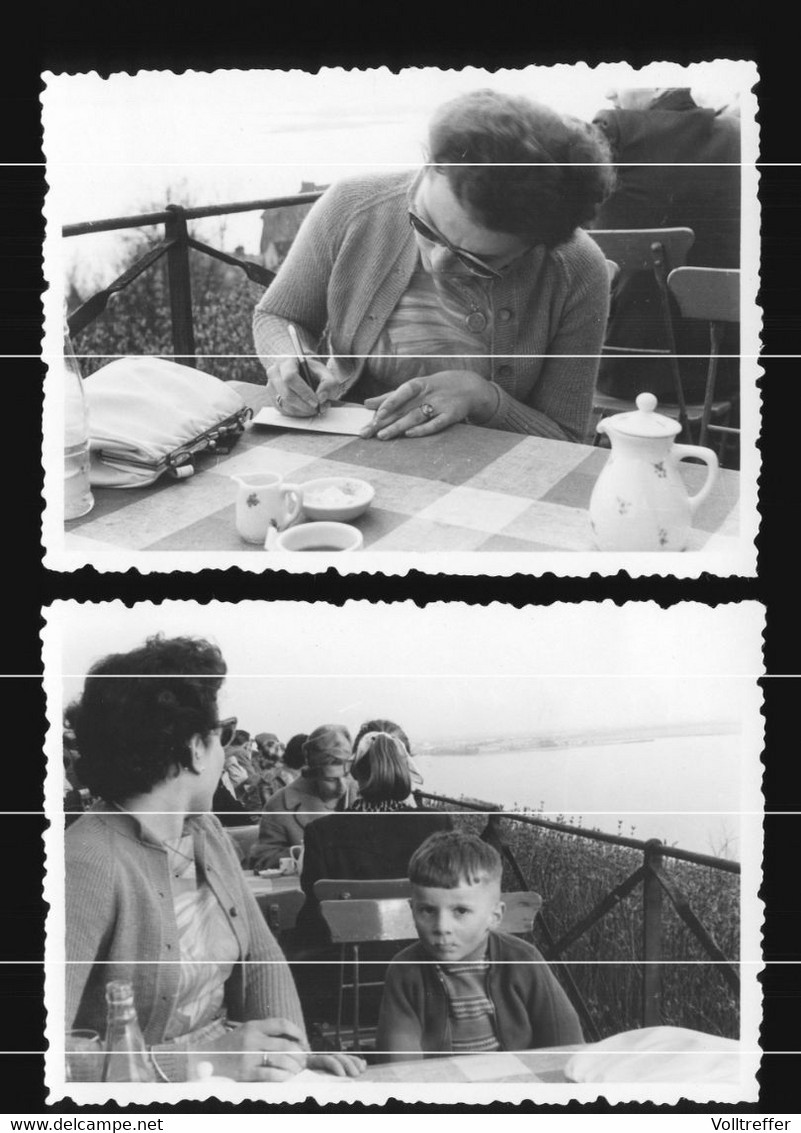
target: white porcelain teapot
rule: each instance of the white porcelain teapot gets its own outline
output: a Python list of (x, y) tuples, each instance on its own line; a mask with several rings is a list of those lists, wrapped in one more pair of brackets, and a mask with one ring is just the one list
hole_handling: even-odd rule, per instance
[[(710, 491), (717, 474), (719, 460), (712, 450), (701, 446), (673, 443), (681, 428), (677, 421), (655, 412), (657, 400), (652, 393), (641, 393), (636, 400), (637, 410), (618, 414), (602, 419), (596, 430), (609, 436), (611, 453), (595, 485), (590, 502), (589, 514), (597, 548), (606, 551), (681, 551), (686, 549), (693, 516)], [(695, 457), (707, 464), (707, 477), (700, 491), (690, 497), (678, 469), (679, 460)]]

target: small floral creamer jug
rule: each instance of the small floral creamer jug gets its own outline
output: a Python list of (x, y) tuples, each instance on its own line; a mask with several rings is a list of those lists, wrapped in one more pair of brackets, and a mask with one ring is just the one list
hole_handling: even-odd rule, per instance
[(302, 505), (302, 493), (297, 485), (284, 482), (280, 473), (262, 472), (230, 477), (238, 486), (235, 514), (237, 531), (246, 542), (264, 544), (269, 530), (273, 527), (282, 530), (298, 518)]
[[(693, 517), (699, 505), (708, 495), (717, 475), (718, 459), (713, 450), (700, 446), (675, 443), (674, 439), (681, 427), (677, 421), (655, 412), (657, 401), (653, 394), (643, 393), (636, 398), (637, 410), (614, 415), (599, 421), (596, 430), (609, 436), (612, 451), (593, 489), (589, 510), (591, 524), (597, 548), (604, 551), (682, 551), (686, 549)], [(691, 456), (707, 464), (707, 476), (702, 488), (693, 496), (689, 495), (678, 468), (678, 462)]]

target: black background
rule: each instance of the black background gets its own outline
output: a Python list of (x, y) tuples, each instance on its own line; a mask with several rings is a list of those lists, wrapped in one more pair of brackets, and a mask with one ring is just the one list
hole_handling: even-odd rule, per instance
[[(38, 102), (41, 72), (246, 67), (388, 66), (521, 67), (529, 64), (672, 61), (686, 63), (717, 58), (753, 59), (758, 64), (762, 162), (760, 194), (763, 212), (762, 292), (765, 355), (798, 355), (801, 169), (796, 106), (796, 38), (765, 5), (729, 4), (724, 15), (708, 5), (686, 4), (564, 8), (560, 29), (553, 6), (528, 5), (448, 8), (338, 4), (282, 10), (265, 3), (210, 9), (189, 6), (23, 5), (5, 11), (6, 46), (0, 72), (0, 117), (6, 166), (0, 170), (0, 224), (3, 273), (0, 296), (0, 385), (4, 401), (3, 611), (3, 674), (0, 709), (5, 735), (4, 808), (11, 811), (42, 811), (44, 706), (40, 680), (40, 608), (58, 598), (89, 600), (229, 599), (258, 598), (342, 601), (347, 597), (386, 600), (536, 603), (592, 599), (727, 602), (756, 598), (767, 607), (765, 706), (766, 718), (765, 791), (768, 810), (801, 810), (797, 770), (799, 680), (784, 675), (798, 672), (799, 438), (801, 434), (801, 359), (765, 358), (758, 580), (571, 579), (350, 578), (269, 576), (269, 589), (260, 577), (235, 571), (170, 576), (100, 575), (88, 568), (68, 576), (42, 570), (40, 549), (41, 473), (39, 445), (43, 366), (39, 363), (43, 174)], [(41, 817), (19, 815), (0, 823), (2, 889), (6, 913), (0, 959), (18, 962), (0, 965), (0, 1069), (5, 1086), (0, 1108), (12, 1114), (45, 1110), (41, 1055), (43, 1040), (42, 969), (43, 927)], [(798, 881), (798, 817), (776, 817), (765, 820), (765, 956), (776, 963), (765, 971), (763, 1046), (766, 1051), (799, 1051), (798, 1019), (801, 1014), (801, 886)], [(798, 1053), (764, 1056), (759, 1104), (713, 1108), (741, 1113), (798, 1112)], [(76, 1109), (67, 1103), (53, 1107), (53, 1114)], [(241, 1108), (265, 1111), (277, 1108), (260, 1104)]]

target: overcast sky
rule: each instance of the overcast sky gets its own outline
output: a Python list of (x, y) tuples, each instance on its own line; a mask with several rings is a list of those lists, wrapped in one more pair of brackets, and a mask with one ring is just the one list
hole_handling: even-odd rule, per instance
[(740, 720), (742, 710), (752, 711), (754, 679), (760, 672), (761, 615), (754, 603), (710, 609), (691, 603), (663, 611), (652, 604), (555, 606), (520, 610), (495, 604), (485, 608), (438, 604), (421, 610), (411, 603), (387, 605), (349, 603), (343, 608), (323, 604), (243, 602), (237, 605), (167, 602), (160, 606), (141, 604), (131, 611), (119, 603), (88, 605), (56, 603), (45, 640), (49, 671), (64, 673), (64, 694), (68, 700), (80, 690), (87, 667), (105, 653), (132, 648), (153, 632), (207, 636), (219, 643), (230, 669), (220, 708), (239, 717), (246, 729), (275, 731), (282, 739), (326, 722), (342, 721), (352, 729), (374, 714), (396, 718), (418, 740), (456, 734), (488, 734), (554, 728), (595, 727), (690, 720)]
[[(347, 71), (325, 68), (318, 73), (259, 71), (171, 74), (157, 71), (115, 76), (46, 74), (43, 98), (44, 144), (50, 189), (45, 209), (57, 225), (139, 212), (174, 201), (196, 205), (256, 199), (297, 191), (303, 179), (325, 184), (359, 168), (413, 165), (423, 160), (427, 123), (434, 108), (455, 95), (484, 86), (514, 94), (525, 94), (562, 112), (588, 120), (607, 103), (605, 94), (613, 86), (690, 85), (700, 102), (718, 107), (740, 98), (749, 104), (748, 86), (756, 74), (752, 66), (745, 82), (743, 65), (721, 61), (683, 67), (660, 63), (638, 72), (623, 63), (590, 68), (582, 64), (492, 71), (473, 68), (450, 72), (434, 69)], [(68, 240), (67, 264), (80, 260), (85, 272), (111, 278), (107, 263), (122, 254), (119, 235), (104, 234)], [(258, 252), (261, 224), (258, 212), (228, 218), (222, 236), (218, 219), (200, 224), (200, 235), (230, 248), (241, 242), (247, 252)], [(744, 122), (753, 120), (750, 104), (745, 107)]]

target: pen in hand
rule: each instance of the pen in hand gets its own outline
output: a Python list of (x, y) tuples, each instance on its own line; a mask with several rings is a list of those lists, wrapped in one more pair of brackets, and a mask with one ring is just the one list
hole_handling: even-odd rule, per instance
[[(300, 376), (314, 393), (315, 387), (311, 372), (306, 355), (301, 344), (295, 327), (290, 323), (287, 328), (297, 360)], [(318, 415), (322, 412), (322, 408), (318, 402), (316, 412)]]

